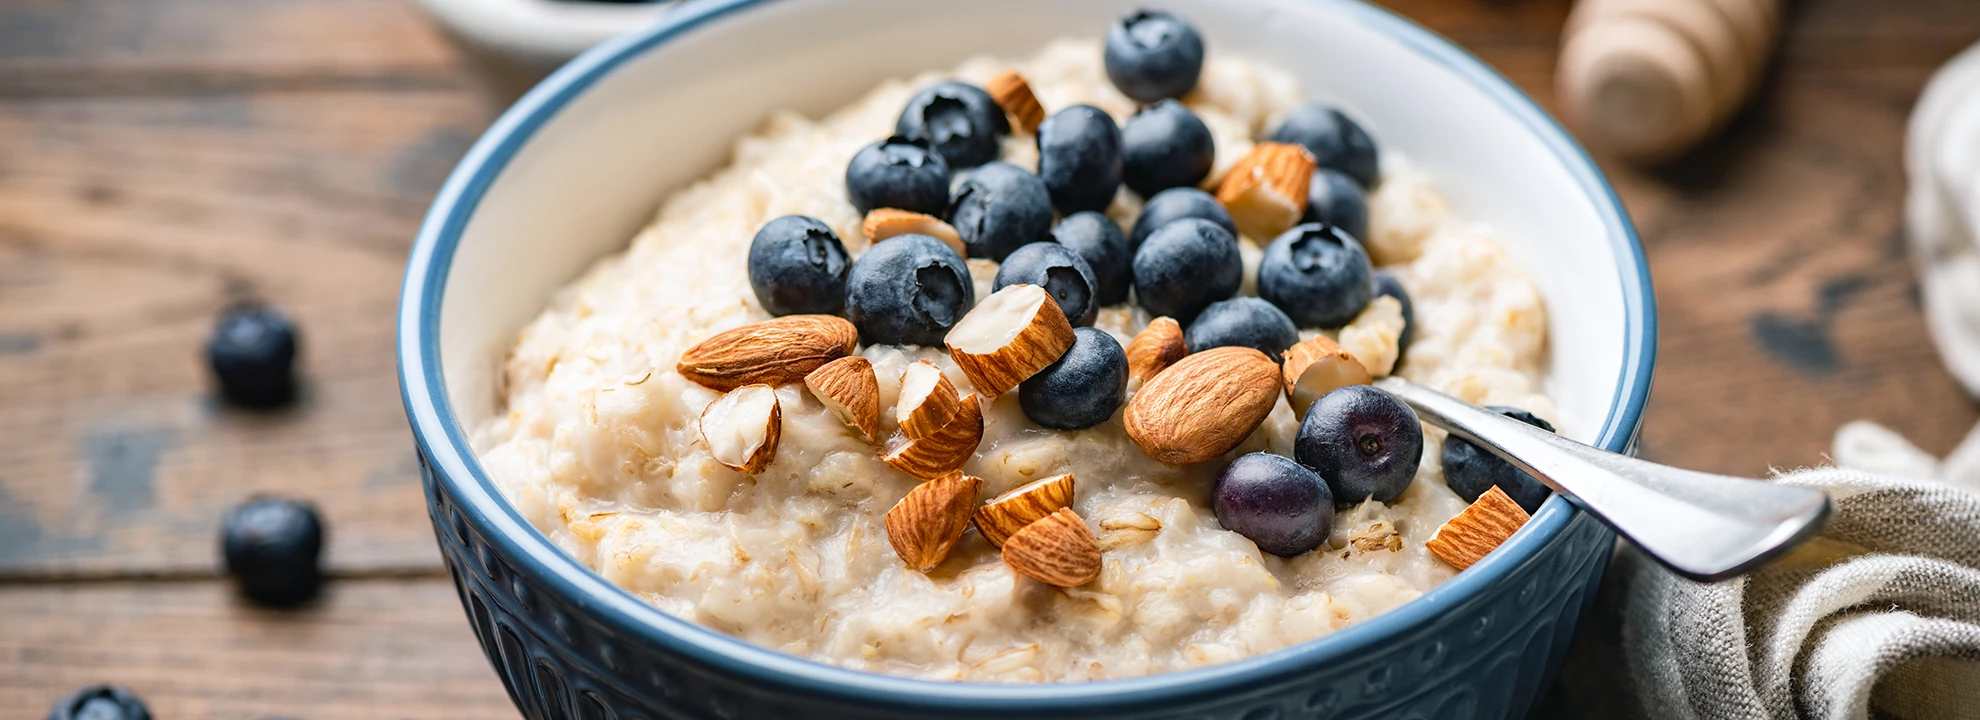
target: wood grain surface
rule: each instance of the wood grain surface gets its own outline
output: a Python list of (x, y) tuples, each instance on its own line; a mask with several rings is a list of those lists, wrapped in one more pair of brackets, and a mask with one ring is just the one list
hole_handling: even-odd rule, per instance
[[(0, 5), (0, 619), (0, 717), (39, 717), (55, 697), (84, 682), (115, 681), (136, 688), (162, 717), (448, 718), (509, 716), (509, 703), (477, 650), (433, 549), (398, 400), (390, 334), (402, 261), (426, 204), (453, 163), (501, 106), (465, 59), (405, 0), (14, 0)], [(1888, 424), (1934, 452), (1948, 451), (1976, 420), (1976, 406), (1949, 380), (1926, 336), (1902, 242), (1900, 148), (1909, 107), (1934, 66), (1980, 37), (1980, 9), (1967, 0), (1811, 0), (1793, 5), (1775, 66), (1725, 136), (1669, 165), (1648, 170), (1604, 162), (1644, 236), (1661, 310), (1659, 368), (1642, 438), (1645, 456), (1700, 469), (1750, 474), (1820, 462), (1837, 425), (1860, 417)], [(241, 605), (217, 574), (216, 522), (225, 508), (255, 491), (312, 498), (331, 524), (328, 559), (339, 578), (323, 601), (298, 613), (273, 613)], [(241, 298), (274, 301), (298, 317), (307, 390), (300, 406), (279, 414), (233, 411), (213, 401), (199, 352), (217, 312)], [(1464, 44), (1551, 108), (1553, 62), (1568, 0), (1394, 0), (1387, 4)]]

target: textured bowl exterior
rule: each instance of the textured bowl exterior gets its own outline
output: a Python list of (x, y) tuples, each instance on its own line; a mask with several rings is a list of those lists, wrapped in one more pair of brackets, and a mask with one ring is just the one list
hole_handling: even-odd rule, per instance
[[(1109, 719), (1522, 718), (1551, 681), (1607, 563), (1616, 536), (1602, 524), (1561, 497), (1553, 499), (1498, 551), (1412, 603), (1310, 643), (1213, 667), (1111, 682), (1014, 685), (930, 682), (845, 670), (762, 649), (662, 612), (576, 563), (528, 525), (477, 467), (447, 391), (440, 358), (442, 298), (461, 241), (481, 199), (532, 132), (624, 61), (705, 24), (768, 4), (765, 0), (706, 0), (678, 8), (654, 28), (612, 41), (576, 60), (519, 103), (471, 151), (436, 201), (409, 262), (399, 324), (400, 378), (436, 536), (474, 632), (518, 707), (530, 718), (678, 718), (740, 720), (1068, 717)], [(1607, 182), (1562, 130), (1504, 79), (1448, 42), (1387, 12), (1344, 0), (1255, 0), (1284, 7), (1312, 3), (1338, 9), (1447, 68), (1505, 108), (1568, 170), (1577, 192), (1596, 208), (1602, 236), (1621, 278), (1622, 318), (1598, 318), (1621, 328), (1623, 363), (1595, 443), (1612, 450), (1627, 450), (1638, 425), (1654, 362), (1655, 310), (1640, 244)]]

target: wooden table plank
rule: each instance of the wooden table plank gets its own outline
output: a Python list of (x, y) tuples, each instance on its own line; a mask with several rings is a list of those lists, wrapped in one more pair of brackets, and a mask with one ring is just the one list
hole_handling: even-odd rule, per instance
[(155, 717), (242, 720), (261, 717), (475, 719), (516, 716), (512, 704), (475, 642), (449, 579), (415, 579), (333, 583), (318, 604), (296, 611), (269, 611), (240, 603), (229, 585), (216, 581), (0, 586), (0, 715), (9, 718), (41, 718), (55, 700), (76, 687), (109, 681), (131, 688), (147, 702)]

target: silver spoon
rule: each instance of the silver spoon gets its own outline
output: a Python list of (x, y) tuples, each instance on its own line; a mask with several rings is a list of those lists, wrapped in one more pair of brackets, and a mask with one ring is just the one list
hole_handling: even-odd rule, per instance
[(1819, 490), (1673, 468), (1590, 447), (1393, 376), (1374, 384), (1409, 404), (1423, 419), (1473, 443), (1530, 474), (1614, 528), (1655, 559), (1680, 574), (1698, 581), (1717, 581), (1750, 572), (1815, 534), (1832, 510), (1827, 495)]

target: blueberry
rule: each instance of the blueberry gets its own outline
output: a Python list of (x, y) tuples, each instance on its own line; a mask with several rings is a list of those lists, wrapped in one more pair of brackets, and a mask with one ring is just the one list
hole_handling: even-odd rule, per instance
[(1195, 187), (1210, 173), (1214, 158), (1214, 142), (1208, 129), (1199, 118), (1176, 100), (1163, 100), (1136, 113), (1123, 124), (1121, 131), (1125, 183), (1144, 199), (1170, 187)]
[(1365, 385), (1349, 385), (1330, 391), (1314, 402), (1306, 411), (1295, 440), (1295, 459), (1327, 480), (1337, 507), (1357, 505), (1370, 497), (1385, 504), (1395, 501), (1409, 485), (1420, 463), (1423, 443), (1422, 427), (1414, 411), (1387, 392)]
[(1407, 292), (1393, 273), (1378, 269), (1372, 272), (1372, 297), (1388, 296), (1395, 298), (1399, 302), (1404, 324), (1398, 340), (1398, 358), (1406, 353), (1413, 340), (1414, 330), (1414, 321), (1413, 304)]
[(1150, 236), (1135, 253), (1133, 267), (1135, 297), (1139, 305), (1154, 316), (1169, 316), (1186, 325), (1211, 303), (1234, 296), (1242, 283), (1243, 265), (1235, 237), (1216, 223), (1196, 218), (1187, 218), (1166, 224)]
[(849, 199), (861, 215), (875, 208), (894, 208), (940, 216), (948, 202), (949, 167), (940, 154), (933, 152), (926, 143), (898, 136), (894, 136), (867, 146), (856, 153), (847, 166), (845, 181)]
[(1181, 97), (1196, 85), (1205, 57), (1204, 43), (1197, 30), (1179, 17), (1165, 11), (1141, 9), (1125, 15), (1111, 25), (1104, 40), (1104, 63), (1107, 75), (1114, 85), (1130, 98), (1146, 103), (1165, 98)]
[(1193, 187), (1179, 187), (1161, 191), (1147, 200), (1130, 233), (1129, 250), (1138, 250), (1149, 236), (1169, 222), (1185, 218), (1199, 218), (1213, 222), (1235, 238), (1238, 232), (1228, 210), (1209, 193)]
[(1239, 296), (1211, 304), (1186, 328), (1185, 345), (1191, 353), (1224, 346), (1242, 346), (1257, 349), (1276, 361), (1281, 360), (1284, 352), (1300, 340), (1297, 328), (1285, 314), (1270, 303), (1255, 297)]
[(1075, 251), (1085, 260), (1095, 276), (1097, 306), (1114, 305), (1125, 301), (1132, 282), (1132, 254), (1125, 235), (1118, 224), (1104, 214), (1093, 211), (1085, 211), (1065, 217), (1052, 231), (1054, 241)]
[(1120, 132), (1111, 117), (1097, 107), (1075, 104), (1048, 117), (1038, 128), (1039, 174), (1047, 186), (1053, 206), (1063, 215), (1088, 210), (1104, 210), (1112, 201), (1121, 183), (1124, 172)]
[(150, 720), (152, 716), (142, 701), (127, 689), (112, 685), (99, 684), (85, 687), (63, 698), (52, 707), (47, 716), (47, 720)]
[[(1451, 435), (1444, 443), (1440, 459), (1445, 480), (1450, 489), (1467, 502), (1474, 502), (1495, 484), (1530, 514), (1536, 513), (1553, 491), (1537, 479), (1466, 440)], [(1521, 409), (1490, 405), (1490, 410), (1549, 432), (1555, 432), (1555, 428), (1545, 420)]]
[(1373, 188), (1379, 179), (1379, 155), (1375, 143), (1362, 127), (1335, 107), (1319, 103), (1300, 106), (1289, 113), (1271, 137), (1271, 141), (1303, 144), (1316, 158), (1318, 167), (1335, 169), (1347, 175), (1365, 188)]
[(850, 261), (841, 241), (829, 227), (817, 219), (799, 215), (789, 215), (770, 220), (755, 234), (748, 253), (748, 272), (750, 284), (763, 308), (772, 315), (807, 314), (839, 315), (844, 311), (846, 278)]
[(1279, 307), (1300, 327), (1337, 328), (1350, 322), (1364, 309), (1372, 294), (1372, 266), (1360, 243), (1333, 226), (1310, 223), (1296, 226), (1282, 234), (1265, 249), (1258, 268), (1257, 289), (1259, 295)]
[(1005, 112), (986, 91), (969, 83), (946, 81), (922, 90), (909, 100), (896, 123), (895, 134), (929, 143), (947, 162), (952, 169), (973, 167), (998, 158), (999, 137), (1010, 133), (1010, 126)]
[(1353, 179), (1336, 170), (1323, 168), (1315, 171), (1310, 182), (1308, 204), (1302, 222), (1317, 222), (1336, 226), (1359, 240), (1367, 236), (1369, 214), (1365, 192)]
[(1092, 325), (1099, 308), (1096, 276), (1091, 268), (1076, 251), (1054, 242), (1039, 242), (1026, 245), (1009, 255), (999, 268), (994, 280), (993, 289), (1001, 289), (1012, 284), (1028, 284), (1040, 286), (1056, 301), (1074, 327)]
[(298, 350), (297, 329), (284, 313), (272, 307), (257, 305), (244, 305), (230, 309), (220, 319), (206, 347), (207, 360), (217, 379), (222, 396), (232, 403), (246, 407), (267, 408), (283, 405), (294, 398), (296, 390), (294, 363)]
[(261, 604), (280, 607), (295, 605), (314, 597), (321, 583), (319, 558), (324, 536), (323, 526), (313, 506), (306, 502), (258, 495), (231, 509), (223, 520), (221, 546), (227, 568), (248, 598)]
[(1060, 358), (1019, 385), (1019, 401), (1025, 415), (1039, 425), (1053, 429), (1071, 430), (1091, 427), (1109, 419), (1124, 401), (1128, 376), (1128, 366), (1124, 350), (1117, 340), (1107, 332), (1089, 327), (1075, 328), (1075, 339), (1072, 345)]
[(1001, 162), (990, 162), (965, 175), (948, 204), (945, 216), (963, 239), (971, 257), (986, 257), (1001, 262), (1013, 251), (1024, 245), (1049, 239), (1054, 210), (1045, 183), (1036, 175), (1017, 166)]
[(862, 343), (870, 344), (916, 345), (940, 347), (949, 329), (974, 305), (974, 285), (964, 260), (942, 241), (924, 235), (910, 234), (891, 238), (872, 246), (854, 262), (847, 279), (847, 318), (858, 328)]
[(1334, 499), (1327, 482), (1314, 472), (1287, 458), (1262, 451), (1238, 457), (1219, 474), (1213, 493), (1213, 510), (1220, 525), (1253, 541), (1262, 550), (1281, 557), (1292, 557), (1318, 548), (1330, 535), (1334, 517)]

